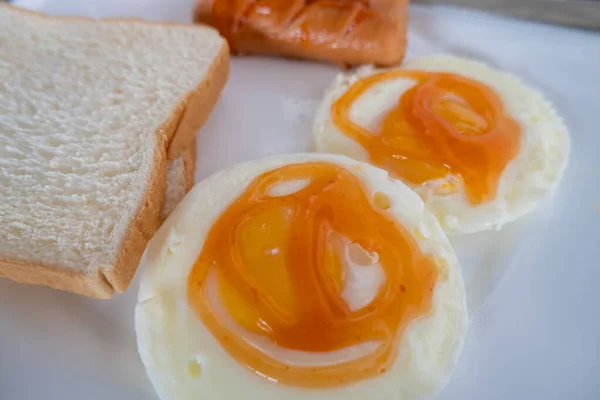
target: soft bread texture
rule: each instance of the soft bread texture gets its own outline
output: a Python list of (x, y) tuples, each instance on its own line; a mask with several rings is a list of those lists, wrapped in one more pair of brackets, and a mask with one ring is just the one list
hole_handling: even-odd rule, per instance
[(164, 221), (194, 185), (194, 179), (196, 152), (196, 143), (194, 139), (192, 144), (185, 149), (177, 159), (170, 162), (167, 168), (167, 183), (165, 199), (163, 206), (160, 213), (160, 220)]
[[(193, 186), (194, 182), (194, 176), (196, 149), (195, 141), (188, 148), (184, 150), (178, 158), (170, 162), (167, 167), (167, 177), (165, 198), (164, 203), (160, 212), (160, 222), (164, 221)], [(15, 269), (13, 265), (6, 263), (0, 263), (0, 277), (8, 277), (21, 283), (42, 284), (41, 282), (49, 286), (59, 289), (72, 291), (70, 288), (73, 283), (73, 276), (57, 275), (57, 271), (51, 271), (32, 265), (28, 266), (24, 264), (23, 268)], [(3, 274), (4, 268), (11, 268), (6, 276)], [(82, 294), (98, 297), (96, 294), (83, 292)], [(79, 285), (88, 285), (88, 282), (82, 282), (78, 280)], [(33, 272), (27, 268), (35, 268)]]
[(258, 2), (250, 0), (235, 1), (225, 0), (198, 0), (193, 19), (197, 22), (213, 24), (227, 38), (233, 51), (243, 54), (281, 55), (287, 57), (313, 59), (347, 65), (376, 64), (382, 66), (392, 66), (401, 62), (405, 52), (406, 40), (407, 0), (374, 0), (368, 1), (358, 0), (350, 1), (328, 0), (307, 1), (303, 0), (281, 0)]
[(216, 31), (208, 27), (120, 20), (93, 20), (81, 18), (53, 18), (7, 6), (0, 6), (0, 42), (2, 46), (0, 59), (0, 103), (0, 185), (2, 192), (0, 215), (0, 275), (20, 282), (45, 285), (95, 297), (107, 298), (126, 289), (134, 274), (146, 244), (157, 227), (166, 192), (167, 154), (175, 158), (190, 144), (215, 103), (228, 75), (228, 46)]
[[(387, 172), (373, 166), (338, 155), (313, 153), (279, 155), (234, 165), (207, 178), (195, 186), (157, 232), (145, 252), (135, 317), (138, 348), (149, 377), (161, 399), (223, 399), (304, 400), (401, 399), (418, 398), (436, 393), (447, 383), (456, 364), (467, 330), (467, 314), (464, 285), (460, 266), (453, 249), (435, 217), (430, 213), (418, 195), (401, 182), (389, 178)], [(324, 389), (310, 389), (272, 383), (256, 375), (232, 358), (209, 331), (188, 302), (186, 289), (190, 271), (202, 250), (206, 237), (216, 220), (257, 176), (281, 166), (307, 162), (322, 162), (333, 163), (346, 169), (363, 182), (367, 195), (383, 192), (389, 196), (391, 206), (385, 212), (412, 233), (421, 250), (435, 260), (441, 276), (434, 287), (432, 308), (429, 313), (412, 322), (404, 333), (398, 349), (398, 359), (385, 374), (350, 385)], [(201, 364), (201, 375), (193, 379), (185, 373), (190, 360)]]

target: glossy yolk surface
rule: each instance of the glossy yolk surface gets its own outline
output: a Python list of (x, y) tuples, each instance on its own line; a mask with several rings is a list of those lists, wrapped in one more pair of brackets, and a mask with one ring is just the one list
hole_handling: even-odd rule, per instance
[[(451, 175), (463, 182), (468, 201), (474, 205), (484, 203), (495, 198), (501, 174), (506, 166), (518, 153), (520, 146), (521, 132), (519, 124), (508, 115), (499, 97), (491, 88), (477, 81), (455, 74), (418, 71), (397, 70), (380, 73), (357, 81), (332, 105), (331, 114), (333, 122), (343, 133), (357, 142), (367, 151), (373, 163), (389, 171), (392, 175), (415, 184), (419, 184)], [(379, 83), (400, 78), (413, 80), (417, 83), (401, 95), (397, 104), (384, 117), (377, 129), (371, 130), (355, 123), (349, 117), (351, 107), (360, 96)]]
[[(435, 263), (421, 252), (414, 238), (382, 209), (389, 208), (389, 200), (380, 192), (375, 201), (366, 194), (361, 181), (347, 170), (334, 164), (315, 162), (281, 167), (256, 178), (239, 198), (233, 202), (213, 225), (188, 279), (188, 299), (205, 325), (229, 354), (242, 364), (261, 375), (279, 382), (308, 387), (328, 387), (371, 377), (386, 371), (395, 360), (399, 339), (409, 323), (430, 310), (433, 290), (438, 274)], [(280, 348), (316, 353), (333, 351), (368, 342), (377, 343), (375, 351), (357, 359), (328, 366), (309, 367), (289, 365), (267, 355), (251, 345), (227, 326), (215, 312), (207, 293), (207, 281), (213, 272), (217, 278), (210, 283), (217, 282), (221, 301), (233, 321), (247, 332), (265, 338)], [(345, 263), (340, 251), (341, 237), (364, 250), (363, 254), (376, 254), (386, 278), (371, 303), (359, 310), (351, 310), (341, 294), (344, 285)], [(274, 192), (283, 183), (303, 183), (304, 187), (290, 194)]]

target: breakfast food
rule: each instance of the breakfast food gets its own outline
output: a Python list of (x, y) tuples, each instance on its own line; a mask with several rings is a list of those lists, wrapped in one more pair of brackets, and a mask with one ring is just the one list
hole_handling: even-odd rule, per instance
[(427, 211), (417, 194), (379, 168), (335, 154), (297, 154), (275, 156), (233, 166), (197, 184), (160, 228), (145, 252), (135, 320), (139, 351), (153, 385), (162, 399), (235, 398), (288, 399), (393, 399), (435, 393), (445, 385), (456, 362), (468, 324), (462, 275), (456, 256), (434, 216)]
[(402, 180), (420, 194), (448, 234), (465, 234), (493, 228), (498, 229), (531, 210), (556, 187), (562, 176), (569, 156), (570, 141), (567, 129), (543, 95), (506, 73), (499, 72), (478, 62), (449, 56), (429, 56), (409, 61), (399, 69), (379, 70), (367, 67), (350, 76), (339, 76), (327, 92), (316, 117), (314, 128), (316, 150), (323, 152), (344, 154), (359, 160), (370, 162), (389, 171), (392, 176)]
[(263, 1), (243, 0), (239, 1), (219, 0), (199, 0), (193, 17), (196, 22), (209, 23), (216, 27), (228, 40), (232, 51), (239, 53), (273, 55), (329, 61), (347, 65), (374, 64), (382, 66), (391, 66), (400, 63), (404, 55), (406, 43), (407, 0), (317, 0), (313, 1), (297, 0), (271, 0)]
[(163, 222), (194, 185), (194, 178), (196, 154), (196, 141), (194, 140), (182, 153), (177, 159), (170, 162), (167, 167), (166, 179), (167, 181), (165, 199), (160, 212), (160, 218)]
[(167, 158), (176, 160), (193, 141), (194, 136), (207, 117), (227, 79), (228, 69), (228, 49), (226, 43), (214, 29), (207, 27), (119, 20), (96, 21), (82, 18), (53, 18), (7, 6), (0, 6), (0, 68), (6, 71), (0, 92), (0, 186), (3, 190), (0, 211), (0, 276), (27, 283), (39, 284), (96, 297), (107, 298), (126, 289), (133, 276), (147, 242), (157, 227), (166, 192)]

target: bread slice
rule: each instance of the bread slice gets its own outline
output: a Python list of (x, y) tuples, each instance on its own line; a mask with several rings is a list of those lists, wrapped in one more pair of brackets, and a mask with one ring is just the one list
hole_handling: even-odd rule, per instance
[[(160, 224), (164, 221), (194, 185), (195, 158), (196, 156), (196, 143), (195, 139), (176, 159), (168, 163), (167, 170), (166, 190), (164, 203), (160, 212)], [(26, 269), (18, 269), (13, 271), (12, 275), (5, 276), (22, 283), (28, 283), (39, 284), (39, 277), (34, 275)], [(0, 263), (0, 277), (4, 276), (3, 273), (2, 263)], [(54, 277), (49, 275), (48, 280)], [(47, 272), (41, 271), (45, 276)]]
[(169, 163), (167, 169), (167, 183), (165, 200), (160, 213), (160, 219), (162, 223), (165, 220), (194, 185), (194, 179), (196, 152), (196, 143), (194, 139), (192, 144), (187, 147), (178, 158)]
[(226, 43), (215, 30), (203, 26), (153, 23), (129, 20), (93, 20), (81, 18), (53, 18), (7, 6), (0, 6), (0, 164), (0, 275), (25, 283), (40, 284), (100, 298), (107, 298), (126, 289), (134, 274), (146, 244), (157, 227), (166, 192), (167, 158), (175, 159), (193, 140), (195, 134), (206, 119), (227, 79), (229, 55)]

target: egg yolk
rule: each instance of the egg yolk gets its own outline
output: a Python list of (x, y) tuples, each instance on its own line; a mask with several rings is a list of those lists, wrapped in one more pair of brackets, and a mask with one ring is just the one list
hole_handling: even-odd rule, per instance
[[(365, 192), (362, 182), (345, 168), (324, 161), (283, 166), (257, 177), (214, 223), (188, 279), (188, 298), (191, 305), (210, 332), (235, 360), (262, 376), (278, 382), (305, 387), (329, 387), (372, 377), (384, 372), (393, 364), (403, 332), (411, 321), (427, 313), (431, 308), (432, 294), (438, 275), (434, 261), (422, 253), (414, 237), (385, 211), (391, 204), (385, 193), (377, 192), (374, 199)], [(249, 334), (266, 339), (279, 348), (314, 353), (325, 353), (367, 343), (377, 343), (376, 350), (352, 360), (324, 366), (292, 365), (266, 354), (246, 341), (238, 332), (234, 332), (217, 313), (209, 297), (209, 286), (217, 284), (220, 301), (231, 320)], [(351, 243), (349, 253), (356, 253), (361, 268), (371, 268), (369, 262), (378, 262), (385, 277), (372, 301), (360, 309), (351, 309), (342, 295), (345, 282), (345, 263), (340, 243)], [(284, 183), (299, 190), (278, 191)]]
[[(497, 94), (490, 88), (482, 83), (456, 74), (405, 70), (396, 70), (376, 74), (357, 81), (331, 107), (331, 116), (334, 123), (343, 133), (358, 143), (367, 151), (372, 162), (388, 171), (394, 176), (414, 184), (422, 184), (428, 181), (453, 176), (463, 183), (468, 201), (475, 206), (495, 199), (500, 177), (505, 167), (517, 154), (520, 148), (521, 130), (519, 124), (509, 116)], [(376, 129), (371, 130), (353, 122), (349, 115), (352, 106), (359, 97), (379, 83), (402, 78), (416, 81), (415, 85), (402, 94), (398, 102), (383, 118)], [(448, 194), (456, 192), (447, 189)]]

